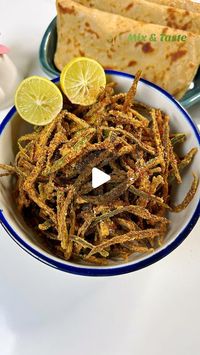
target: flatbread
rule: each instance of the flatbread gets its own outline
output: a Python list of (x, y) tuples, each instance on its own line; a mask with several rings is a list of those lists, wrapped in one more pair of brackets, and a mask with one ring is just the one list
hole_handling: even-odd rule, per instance
[[(177, 30), (171, 28), (139, 22), (122, 16), (105, 12), (95, 9), (83, 6), (71, 0), (57, 0), (57, 28), (58, 34), (57, 47), (55, 55), (55, 64), (58, 69), (62, 70), (66, 63), (74, 57), (85, 56), (96, 59), (104, 67), (134, 74), (141, 68), (143, 77), (159, 85), (178, 98), (182, 97), (187, 90), (197, 71), (200, 61), (200, 37), (196, 35), (184, 31), (178, 30), (178, 35), (188, 36), (186, 42), (160, 42), (160, 35), (168, 35), (173, 36), (177, 35)], [(130, 41), (128, 37), (138, 34), (142, 34), (146, 36), (147, 40)], [(156, 34), (157, 40), (154, 42), (149, 40), (152, 34)]]
[(127, 17), (131, 18), (138, 21), (143, 21), (148, 23), (152, 23), (184, 30), (199, 34), (200, 34), (200, 13), (196, 12), (190, 12), (187, 10), (182, 9), (173, 7), (165, 6), (148, 1), (144, 0), (91, 0), (74, 0), (77, 2), (85, 6), (89, 7), (93, 7), (100, 10), (121, 15)]
[(189, 0), (146, 0), (149, 2), (156, 3), (162, 5), (169, 6), (182, 9), (193, 12), (200, 12), (200, 4)]

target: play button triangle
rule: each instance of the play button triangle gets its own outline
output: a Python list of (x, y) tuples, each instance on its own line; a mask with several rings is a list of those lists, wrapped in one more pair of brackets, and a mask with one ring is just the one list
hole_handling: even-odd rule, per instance
[(99, 187), (100, 186), (110, 180), (110, 176), (97, 168), (93, 168), (92, 171), (92, 187), (95, 188)]

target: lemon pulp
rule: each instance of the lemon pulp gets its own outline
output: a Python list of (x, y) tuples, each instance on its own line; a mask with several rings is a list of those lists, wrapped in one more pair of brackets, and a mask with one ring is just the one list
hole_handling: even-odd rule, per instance
[(61, 111), (63, 104), (63, 99), (62, 94), (56, 85), (49, 80), (45, 78), (37, 76), (32, 76), (22, 81), (17, 90), (15, 96), (15, 105), (18, 112), (23, 119), (28, 122), (35, 125), (45, 125), (51, 122), (57, 115)]
[(64, 93), (72, 103), (81, 105), (85, 106), (93, 104), (96, 100), (101, 91), (105, 88), (106, 82), (106, 78), (104, 70), (102, 66), (96, 61), (90, 58), (84, 57), (79, 57), (70, 61), (63, 69), (61, 73), (60, 81), (61, 87)]

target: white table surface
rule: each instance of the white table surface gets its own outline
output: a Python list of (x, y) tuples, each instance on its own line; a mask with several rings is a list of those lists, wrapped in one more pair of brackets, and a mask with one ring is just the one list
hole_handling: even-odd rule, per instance
[[(154, 265), (137, 272), (121, 276), (106, 278), (86, 278), (63, 273), (50, 268), (35, 260), (18, 247), (0, 227), (0, 355), (122, 355), (198, 355), (200, 351), (200, 224), (199, 221), (189, 236), (181, 246), (168, 256)], [(43, 74), (38, 61), (38, 47), (45, 29), (56, 13), (54, 4), (54, 0), (0, 0), (0, 42), (11, 47), (11, 55), (23, 76), (34, 74)], [(190, 110), (193, 119), (200, 123), (200, 104)], [(0, 120), (4, 117), (8, 110), (0, 111)]]

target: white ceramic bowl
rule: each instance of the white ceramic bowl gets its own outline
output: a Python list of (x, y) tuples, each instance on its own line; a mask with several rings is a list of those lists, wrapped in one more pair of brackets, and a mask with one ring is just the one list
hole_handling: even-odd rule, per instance
[[(54, 256), (44, 249), (35, 236), (32, 230), (26, 225), (16, 209), (12, 196), (10, 177), (5, 177), (0, 180), (0, 219), (4, 228), (16, 243), (34, 257), (48, 265), (63, 271), (69, 272), (82, 275), (95, 276), (111, 276), (137, 270), (147, 266), (159, 260), (168, 254), (178, 246), (188, 235), (194, 226), (198, 219), (200, 214), (200, 204), (199, 200), (200, 192), (200, 185), (194, 198), (187, 208), (180, 213), (170, 213), (169, 217), (171, 221), (170, 227), (163, 246), (158, 249), (153, 253), (147, 255), (130, 257), (129, 261), (125, 263), (121, 262), (114, 266), (98, 266), (82, 265), (71, 262), (65, 261)], [(187, 134), (187, 140), (182, 147), (182, 154), (186, 154), (193, 146), (199, 148), (200, 139), (198, 131), (194, 123), (185, 110), (167, 93), (155, 85), (144, 80), (140, 80), (138, 87), (136, 99), (150, 105), (161, 109), (167, 113), (171, 119), (171, 130), (175, 132), (182, 132)], [(32, 127), (18, 117), (14, 106), (0, 125), (0, 163), (9, 163), (13, 161), (17, 151), (17, 140), (24, 132), (31, 131)], [(200, 175), (200, 149), (188, 169), (184, 173), (183, 183), (176, 190), (175, 202), (180, 203), (191, 185), (193, 171)], [(126, 92), (131, 85), (133, 78), (131, 75), (109, 70), (106, 72), (109, 80), (117, 81), (118, 87), (118, 91)]]

